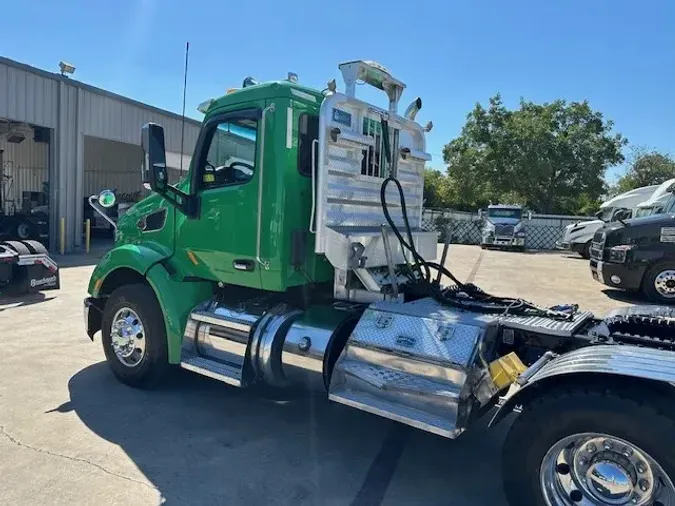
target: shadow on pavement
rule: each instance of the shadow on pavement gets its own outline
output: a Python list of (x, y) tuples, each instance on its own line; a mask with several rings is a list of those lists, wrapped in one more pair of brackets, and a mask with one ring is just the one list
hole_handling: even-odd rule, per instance
[(54, 296), (47, 296), (41, 292), (29, 294), (18, 297), (0, 295), (0, 312), (19, 307), (37, 304), (54, 299)]
[[(502, 435), (484, 437), (481, 431), (456, 442), (429, 435), (362, 412), (328, 402), (325, 396), (296, 391), (240, 390), (179, 370), (168, 386), (160, 390), (142, 391), (126, 387), (115, 380), (104, 361), (80, 370), (69, 381), (70, 401), (46, 411), (55, 415), (74, 411), (84, 424), (97, 435), (119, 446), (161, 494), (165, 504), (357, 504), (359, 495), (387, 497), (383, 504), (447, 504), (450, 495), (454, 505), (492, 504), (502, 506), (498, 451)], [(388, 475), (377, 468), (389, 444), (400, 444), (400, 462), (384, 462)], [(475, 475), (477, 458), (482, 479)], [(485, 482), (486, 475), (491, 487), (474, 485)], [(424, 483), (425, 490), (420, 497), (420, 482)]]
[(651, 303), (643, 297), (642, 297), (640, 293), (614, 289), (603, 289), (602, 292), (610, 298), (617, 301), (624, 302), (632, 304), (644, 305), (648, 305)]

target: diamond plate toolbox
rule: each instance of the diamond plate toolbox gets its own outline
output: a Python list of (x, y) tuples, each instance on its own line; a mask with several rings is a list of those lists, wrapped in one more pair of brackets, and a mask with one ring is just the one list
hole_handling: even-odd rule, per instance
[(380, 349), (393, 351), (424, 360), (468, 367), (475, 358), (479, 338), (484, 329), (478, 326), (459, 323), (438, 313), (429, 317), (397, 313), (370, 307), (363, 315), (350, 338), (350, 344), (375, 347)]

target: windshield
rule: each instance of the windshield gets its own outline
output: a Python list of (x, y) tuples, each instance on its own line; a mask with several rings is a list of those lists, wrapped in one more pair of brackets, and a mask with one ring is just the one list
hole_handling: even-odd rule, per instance
[(522, 215), (522, 209), (511, 209), (497, 208), (488, 209), (488, 218), (503, 218), (520, 219)]
[(666, 205), (666, 212), (670, 213), (674, 213), (675, 211), (675, 193), (673, 193), (668, 201)]
[(600, 211), (596, 214), (597, 218), (603, 221), (607, 222), (611, 220), (614, 210), (614, 208), (605, 208)]

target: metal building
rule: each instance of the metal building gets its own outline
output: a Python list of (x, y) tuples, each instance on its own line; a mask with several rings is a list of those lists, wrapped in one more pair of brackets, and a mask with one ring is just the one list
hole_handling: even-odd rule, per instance
[[(59, 220), (65, 219), (65, 250), (72, 253), (83, 246), (85, 198), (105, 187), (112, 187), (130, 199), (142, 189), (141, 175), (142, 151), (140, 147), (140, 127), (147, 122), (155, 122), (164, 126), (168, 165), (177, 177), (181, 159), (181, 116), (77, 81), (57, 73), (48, 72), (0, 56), (0, 150), (4, 152), (0, 158), (4, 213), (27, 212), (40, 204), (49, 211), (49, 249), (57, 249)], [(183, 169), (187, 170), (201, 123), (187, 118), (184, 126)]]

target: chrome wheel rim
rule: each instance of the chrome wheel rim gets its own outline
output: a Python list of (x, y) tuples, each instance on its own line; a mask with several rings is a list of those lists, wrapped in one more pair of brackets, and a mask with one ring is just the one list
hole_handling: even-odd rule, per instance
[(552, 446), (543, 459), (540, 469), (540, 484), (546, 504), (550, 506), (599, 506), (603, 505), (668, 506), (675, 505), (675, 487), (661, 466), (648, 454), (633, 444), (616, 437), (595, 433), (584, 433), (567, 437)]
[(666, 298), (675, 298), (675, 270), (669, 269), (661, 272), (657, 275), (654, 281), (654, 286), (657, 292), (662, 296)]
[(137, 314), (134, 310), (125, 307), (117, 311), (113, 318), (111, 326), (111, 342), (112, 348), (118, 360), (124, 365), (128, 367), (135, 367), (142, 361), (145, 355), (145, 333), (142, 322)]

